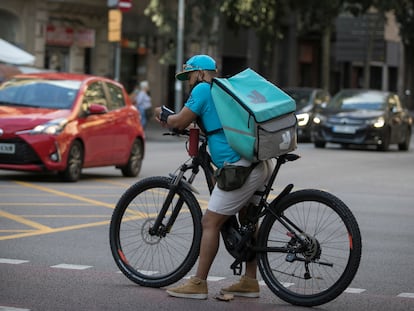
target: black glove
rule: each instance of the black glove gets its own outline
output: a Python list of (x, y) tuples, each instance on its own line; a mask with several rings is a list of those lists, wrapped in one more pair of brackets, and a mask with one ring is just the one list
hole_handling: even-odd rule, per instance
[(173, 114), (175, 114), (174, 111), (171, 110), (164, 105), (161, 107), (160, 120), (161, 122), (165, 122), (166, 123), (169, 116)]

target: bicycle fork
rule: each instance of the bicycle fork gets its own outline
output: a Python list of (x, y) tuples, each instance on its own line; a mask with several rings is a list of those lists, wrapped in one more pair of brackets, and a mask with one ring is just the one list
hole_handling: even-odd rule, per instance
[[(176, 194), (177, 188), (183, 186), (193, 192), (198, 192), (191, 184), (195, 178), (198, 170), (191, 165), (189, 166), (184, 164), (181, 168), (179, 174), (175, 176), (172, 176), (172, 180), (170, 188), (168, 193), (163, 203), (162, 207), (160, 211), (155, 219), (154, 225), (149, 229), (149, 234), (153, 236), (164, 237), (169, 233), (176, 219), (180, 212), (184, 202), (184, 201), (180, 196), (176, 204), (172, 208), (171, 214), (166, 225), (162, 223), (165, 218), (167, 213), (173, 202), (174, 197)], [(193, 168), (193, 172), (188, 181), (185, 180), (184, 174), (189, 168)]]

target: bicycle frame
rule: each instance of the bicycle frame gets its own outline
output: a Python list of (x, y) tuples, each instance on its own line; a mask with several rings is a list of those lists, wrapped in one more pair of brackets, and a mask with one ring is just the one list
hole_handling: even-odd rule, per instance
[[(172, 177), (171, 187), (160, 212), (155, 220), (154, 224), (149, 232), (151, 235), (164, 236), (170, 231), (181, 209), (183, 202), (179, 199), (174, 207), (166, 225), (164, 227), (162, 223), (170, 206), (177, 187), (183, 187), (193, 192), (198, 192), (192, 185), (194, 180), (201, 168), (204, 172), (209, 191), (211, 193), (215, 185), (214, 169), (212, 165), (211, 157), (207, 151), (207, 140), (204, 136), (200, 135), (200, 139), (201, 143), (199, 147), (199, 151), (197, 156), (192, 157), (191, 164), (182, 164), (179, 168), (179, 173)], [(280, 200), (294, 189), (292, 184), (288, 185), (270, 204), (266, 201), (272, 189), (272, 186), (282, 165), (288, 161), (294, 161), (300, 157), (295, 154), (286, 154), (277, 158), (275, 167), (263, 192), (258, 190), (255, 194), (260, 196), (260, 200), (258, 204), (258, 212), (253, 219), (248, 220), (254, 224), (269, 211), (277, 217), (281, 224), (285, 226), (292, 234), (296, 236), (292, 227), (293, 226), (297, 231), (302, 232), (299, 228), (295, 227), (293, 223), (289, 222), (288, 220), (284, 221), (277, 212), (275, 207)], [(256, 252), (266, 251), (287, 252), (286, 249), (253, 248), (252, 249)], [(251, 237), (246, 234), (240, 244), (242, 244)], [(185, 173), (191, 169), (191, 176), (186, 180)], [(304, 242), (299, 235), (297, 239)], [(236, 217), (234, 214), (232, 217)]]

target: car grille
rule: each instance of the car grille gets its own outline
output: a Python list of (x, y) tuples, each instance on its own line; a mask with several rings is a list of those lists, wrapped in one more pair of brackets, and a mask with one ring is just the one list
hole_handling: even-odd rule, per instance
[(40, 164), (42, 163), (40, 159), (31, 147), (24, 141), (20, 139), (16, 138), (17, 139), (8, 139), (0, 141), (2, 143), (7, 143), (15, 145), (15, 154), (0, 154), (0, 163), (5, 164)]
[(365, 123), (365, 121), (363, 120), (357, 119), (353, 119), (334, 117), (330, 117), (328, 123), (334, 125), (345, 125), (343, 124), (352, 125), (361, 125)]

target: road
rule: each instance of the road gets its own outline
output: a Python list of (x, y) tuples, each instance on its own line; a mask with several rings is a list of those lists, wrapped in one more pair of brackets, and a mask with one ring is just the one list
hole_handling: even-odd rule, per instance
[[(212, 269), (209, 284), (209, 299), (205, 301), (194, 301), (168, 297), (163, 289), (143, 288), (132, 283), (118, 271), (110, 253), (108, 238), (108, 226), (113, 207), (124, 190), (136, 180), (122, 177), (120, 172), (112, 168), (85, 169), (81, 180), (76, 183), (63, 183), (58, 181), (55, 175), (0, 171), (0, 310), (184, 310), (196, 308), (200, 310), (304, 310), (305, 308), (291, 306), (275, 296), (262, 284), (260, 299), (247, 299), (237, 298), (230, 302), (221, 302), (214, 299), (220, 288), (237, 279), (229, 268), (232, 261), (222, 246)], [(334, 193), (350, 206), (360, 225), (363, 242), (363, 254), (360, 269), (347, 291), (334, 301), (314, 309), (323, 310), (414, 310), (414, 288), (412, 259), (414, 255), (413, 241), (414, 197), (414, 151), (400, 152), (394, 147), (388, 152), (379, 152), (363, 149), (341, 149), (335, 145), (330, 145), (325, 149), (315, 149), (312, 144), (300, 144), (296, 152), (301, 155), (301, 159), (284, 167), (275, 185), (276, 192), (288, 183), (293, 183), (296, 189), (307, 188), (319, 188)], [(184, 142), (176, 138), (162, 137), (155, 133), (149, 133), (145, 161), (139, 178), (157, 175), (166, 175), (187, 158), (184, 149)], [(209, 198), (201, 174), (194, 183), (201, 193), (198, 197), (203, 207)]]

